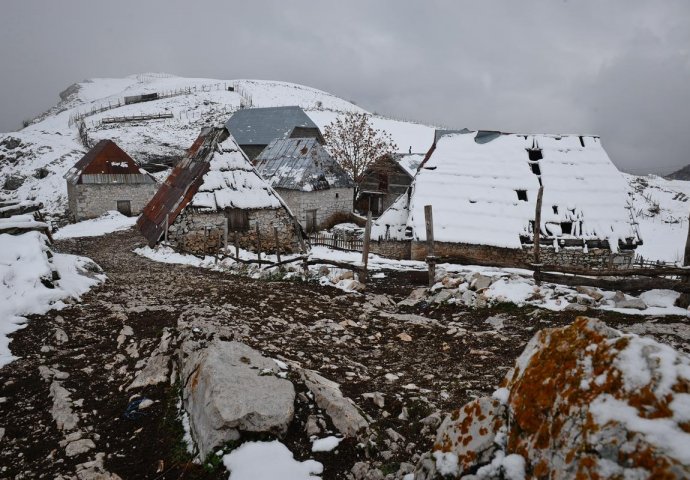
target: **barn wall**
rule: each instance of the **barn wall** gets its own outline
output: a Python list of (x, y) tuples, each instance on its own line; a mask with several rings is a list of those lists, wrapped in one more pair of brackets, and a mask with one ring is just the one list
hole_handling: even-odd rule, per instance
[(370, 252), (382, 256), (399, 260), (406, 260), (411, 258), (411, 241), (405, 241), (383, 240), (378, 241), (372, 239), (370, 246)]
[(160, 186), (156, 183), (146, 184), (79, 184), (75, 185), (68, 183), (68, 204), (72, 215), (76, 221), (99, 217), (108, 211), (117, 209), (117, 201), (124, 200), (130, 200), (132, 215), (139, 215)]
[(308, 192), (304, 192), (295, 190), (279, 189), (276, 190), (281, 197), (289, 207), (293, 214), (299, 221), (302, 227), (306, 229), (306, 225), (307, 211), (317, 209), (317, 224), (320, 228), (326, 220), (336, 213), (343, 213), (347, 214), (352, 211), (354, 188), (330, 188), (332, 189)]
[[(224, 212), (208, 212), (198, 211), (190, 208), (183, 211), (169, 228), (168, 239), (172, 246), (178, 250), (200, 254), (214, 254), (222, 245), (226, 218)], [(238, 243), (241, 248), (253, 251), (257, 250), (256, 225), (258, 221), (261, 240), (261, 252), (276, 252), (276, 247), (274, 238), (273, 225), (278, 227), (280, 248), (282, 253), (289, 253), (299, 251), (299, 240), (296, 234), (295, 224), (284, 208), (274, 209), (248, 210), (249, 228), (246, 232), (238, 232)], [(234, 246), (234, 232), (228, 232), (228, 243)]]

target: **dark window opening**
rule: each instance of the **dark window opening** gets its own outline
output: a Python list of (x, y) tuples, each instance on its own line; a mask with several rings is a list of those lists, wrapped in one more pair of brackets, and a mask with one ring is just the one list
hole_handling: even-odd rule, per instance
[(553, 213), (557, 215), (559, 213), (558, 210), (558, 206), (554, 206), (556, 205), (552, 206), (553, 212)]
[(123, 215), (128, 216), (128, 217), (132, 215), (131, 206), (131, 202), (128, 200), (118, 200), (116, 203), (117, 211)]
[(249, 220), (248, 211), (242, 209), (236, 208), (227, 208), (225, 211), (225, 215), (228, 220), (228, 230), (231, 231), (244, 232), (249, 230)]
[(537, 161), (543, 159), (542, 150), (538, 148), (534, 148), (532, 149), (527, 149), (529, 158), (529, 160), (533, 161)]
[(338, 199), (339, 197), (339, 193), (335, 193), (335, 198)]
[(389, 183), (389, 175), (386, 173), (379, 173), (378, 176), (378, 190), (381, 191), (388, 191)]
[(561, 222), (561, 226), (562, 234), (567, 235), (573, 234), (572, 233), (572, 222)]
[(529, 165), (531, 170), (533, 174), (537, 175), (541, 175), (540, 167), (538, 162), (530, 162)]
[(525, 190), (516, 190), (518, 200), (523, 201), (528, 201), (527, 195), (527, 191)]

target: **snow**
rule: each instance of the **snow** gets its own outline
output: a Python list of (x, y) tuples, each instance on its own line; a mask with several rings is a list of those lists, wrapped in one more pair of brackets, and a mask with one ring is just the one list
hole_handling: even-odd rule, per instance
[(526, 280), (512, 280), (504, 278), (501, 278), (490, 286), (486, 292), (487, 297), (495, 299), (500, 302), (511, 302), (519, 305), (524, 303), (527, 299), (535, 293), (535, 285)]
[(506, 405), (508, 404), (509, 396), (510, 391), (506, 388), (500, 388), (496, 390), (492, 393), (492, 398), (499, 400), (501, 404)]
[(279, 208), (283, 205), (277, 194), (257, 172), (231, 136), (218, 145), (220, 151), (214, 151), (210, 161), (210, 168), (203, 178), (203, 182), (191, 202), (190, 206), (205, 208), (215, 211), (219, 211), (227, 208), (260, 209), (268, 208), (273, 209)]
[[(7, 335), (21, 328), (26, 321), (24, 315), (43, 314), (53, 308), (61, 308), (65, 306), (64, 300), (71, 298), (77, 299), (92, 287), (104, 281), (105, 275), (86, 276), (86, 269), (92, 262), (84, 257), (55, 253), (49, 258), (47, 240), (43, 234), (34, 231), (15, 236), (0, 233), (0, 367), (16, 358), (10, 353)], [(53, 270), (59, 274), (60, 279), (54, 282), (54, 288), (50, 288), (41, 282), (53, 279)]]
[(311, 452), (329, 452), (335, 449), (344, 438), (340, 438), (333, 436), (323, 438), (319, 439), (315, 439), (312, 444)]
[(654, 289), (640, 294), (639, 298), (644, 301), (646, 305), (653, 307), (671, 308), (674, 307), (675, 301), (680, 297), (680, 293), (670, 290)]
[(319, 479), (319, 475), (323, 472), (323, 464), (314, 460), (308, 460), (301, 462), (295, 460), (291, 451), (283, 444), (277, 440), (270, 442), (246, 442), (229, 454), (223, 456), (223, 463), (230, 472), (229, 480), (312, 480)]
[(87, 220), (66, 226), (57, 231), (52, 237), (57, 240), (72, 238), (101, 236), (105, 234), (128, 229), (135, 225), (138, 217), (127, 217), (116, 211), (110, 211), (95, 219)]
[[(544, 157), (539, 161), (544, 192), (541, 227), (543, 233), (560, 234), (560, 222), (572, 222), (573, 230), (571, 237), (586, 239), (607, 239), (615, 250), (619, 240), (635, 236), (628, 204), (628, 186), (601, 146), (598, 137), (503, 134), (488, 142), (476, 142), (476, 132), (445, 135), (438, 139), (435, 150), (429, 160), (417, 174), (413, 183), (406, 226), (411, 227), (414, 240), (426, 241), (424, 205), (433, 205), (434, 234), (436, 241), (488, 245), (509, 248), (521, 248), (520, 235), (530, 235), (530, 221), (534, 219), (539, 179), (530, 169), (527, 149), (538, 144)], [(526, 192), (527, 201), (518, 199), (518, 190)]]
[(505, 455), (505, 452), (498, 450), (490, 464), (484, 466), (478, 469), (476, 475), (478, 479), (484, 479), (503, 478), (507, 480), (523, 480), (526, 478), (525, 467), (526, 463), (523, 456), (515, 454)]

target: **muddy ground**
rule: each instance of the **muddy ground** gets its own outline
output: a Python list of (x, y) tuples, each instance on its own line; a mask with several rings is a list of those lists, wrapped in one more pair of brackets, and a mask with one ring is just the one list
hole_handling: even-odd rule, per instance
[[(365, 447), (347, 439), (336, 452), (311, 454), (303, 424), (314, 405), (297, 403), (297, 418), (284, 441), (299, 459), (315, 458), (325, 464), (324, 479), (343, 478), (357, 461), (368, 461), (385, 473), (395, 473), (431, 447), (435, 431), (434, 412), (446, 413), (476, 396), (490, 394), (533, 334), (541, 328), (567, 324), (575, 318), (575, 312), (556, 313), (504, 304), (481, 310), (468, 310), (455, 306), (396, 307), (395, 303), (407, 297), (412, 289), (425, 283), (425, 273), (389, 273), (385, 279), (373, 279), (365, 295), (346, 294), (336, 289), (298, 281), (263, 281), (186, 266), (157, 263), (131, 253), (144, 242), (134, 230), (98, 237), (57, 242), (55, 250), (92, 257), (105, 271), (109, 280), (63, 310), (29, 318), (28, 326), (12, 335), (12, 353), (21, 358), (0, 370), (0, 432), (5, 429), (0, 445), (0, 478), (87, 478), (91, 475), (113, 473), (125, 479), (227, 478), (227, 474), (214, 458), (200, 466), (186, 450), (179, 414), (179, 389), (173, 382), (136, 392), (126, 390), (135, 373), (158, 343), (163, 329), (208, 324), (231, 325), (234, 337), (272, 357), (300, 363), (341, 384), (342, 389), (372, 420), (372, 442)], [(59, 375), (73, 403), (80, 431), (96, 445), (86, 452), (68, 456), (63, 441), (65, 436), (51, 416), (50, 375)], [(686, 319), (634, 317), (592, 311), (589, 316), (598, 316), (614, 327), (638, 329), (687, 352), (687, 339), (674, 328)], [(135, 392), (156, 402), (133, 419), (123, 416)], [(116, 338), (126, 324), (135, 332), (120, 347)], [(369, 391), (382, 393), (383, 407), (361, 396)], [(503, 328), (484, 322), (488, 317), (502, 317)], [(391, 447), (389, 427), (402, 436)], [(399, 339), (401, 332), (411, 336), (412, 342)], [(386, 374), (394, 374), (398, 380), (386, 380)]]

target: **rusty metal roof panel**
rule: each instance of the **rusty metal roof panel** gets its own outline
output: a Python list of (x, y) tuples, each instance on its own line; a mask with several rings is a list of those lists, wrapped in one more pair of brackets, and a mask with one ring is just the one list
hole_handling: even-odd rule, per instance
[(155, 183), (155, 180), (144, 170), (125, 152), (111, 140), (101, 140), (88, 152), (65, 174), (64, 178), (69, 182), (73, 184), (81, 183), (82, 179), (82, 175), (128, 175), (130, 179), (129, 183)]

